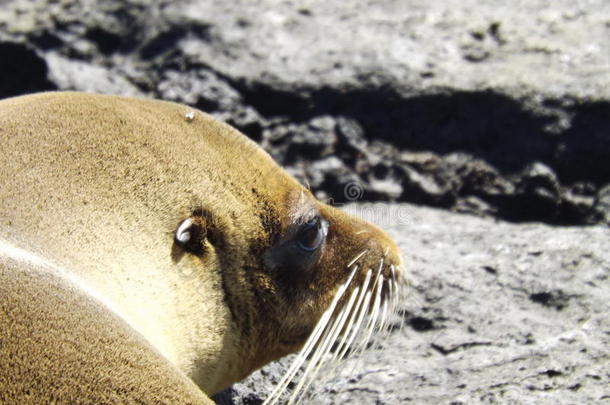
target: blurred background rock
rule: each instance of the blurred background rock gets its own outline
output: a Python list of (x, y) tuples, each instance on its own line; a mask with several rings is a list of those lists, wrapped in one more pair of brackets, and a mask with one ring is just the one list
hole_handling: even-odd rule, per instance
[(364, 190), (362, 199), (370, 201), (406, 201), (517, 221), (537, 220), (557, 224), (590, 224), (610, 221), (610, 7), (608, 0), (463, 1), (451, 0), (430, 2), (406, 0), (332, 2), (328, 1), (238, 1), (50, 0), (4, 1), (0, 11), (0, 98), (49, 89), (78, 90), (152, 97), (192, 104), (227, 121), (264, 146), (283, 165), (323, 197), (344, 202), (343, 189), (348, 182), (359, 182)]

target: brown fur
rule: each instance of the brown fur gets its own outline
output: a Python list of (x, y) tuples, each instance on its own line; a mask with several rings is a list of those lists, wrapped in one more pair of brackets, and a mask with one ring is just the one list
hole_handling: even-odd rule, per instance
[[(27, 289), (26, 299), (11, 294), (8, 305), (14, 319), (0, 324), (13, 338), (10, 354), (14, 366), (0, 370), (0, 392), (16, 392), (29, 380), (25, 371), (35, 351), (48, 350), (57, 360), (72, 347), (91, 355), (92, 362), (72, 361), (70, 384), (61, 378), (61, 361), (31, 363), (49, 379), (32, 380), (28, 390), (46, 399), (101, 398), (99, 402), (122, 402), (119, 386), (144, 388), (162, 381), (182, 389), (184, 401), (197, 401), (181, 373), (173, 374), (164, 357), (211, 396), (269, 361), (299, 349), (348, 273), (347, 263), (365, 248), (368, 252), (359, 265), (374, 267), (388, 249), (385, 265), (403, 266), (395, 244), (380, 230), (321, 203), (284, 172), (260, 148), (233, 129), (198, 111), (192, 119), (185, 116), (192, 108), (165, 102), (78, 93), (44, 93), (0, 101), (0, 240), (26, 250), (54, 264), (44, 271), (32, 265), (3, 264), (0, 288), (12, 291), (17, 287)], [(313, 270), (305, 275), (292, 275), (289, 269), (271, 268), (265, 253), (289, 232), (294, 221), (306, 210), (317, 210), (330, 224), (328, 238)], [(205, 227), (200, 251), (187, 253), (174, 245), (173, 236), (179, 223), (190, 216)], [(104, 358), (109, 385), (99, 386), (82, 398), (79, 384), (85, 386)], [(14, 326), (31, 320), (45, 342), (29, 346), (29, 330)], [(41, 293), (48, 284), (76, 306), (61, 304)], [(114, 327), (132, 333), (95, 340), (90, 337)], [(150, 393), (151, 402), (179, 403), (154, 393)], [(74, 285), (64, 286), (56, 273), (65, 273)], [(141, 358), (139, 365), (111, 366), (132, 362), (124, 359)], [(87, 290), (104, 302), (87, 302)], [(166, 392), (172, 399), (182, 394), (178, 388)], [(53, 316), (38, 316), (35, 308), (43, 308)], [(137, 375), (128, 371), (143, 367), (147, 371)], [(20, 402), (9, 394), (6, 402)]]
[(0, 348), (3, 363), (0, 369), (0, 404), (78, 403), (115, 404), (139, 403), (154, 404), (212, 404), (194, 384), (157, 352), (126, 323), (75, 286), (47, 269), (14, 261), (0, 261)]

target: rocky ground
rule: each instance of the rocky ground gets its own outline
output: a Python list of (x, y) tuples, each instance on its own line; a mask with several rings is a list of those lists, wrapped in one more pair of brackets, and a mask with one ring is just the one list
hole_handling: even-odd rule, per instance
[[(406, 208), (413, 220), (401, 226), (391, 221), (382, 225), (394, 232), (412, 266), (414, 288), (403, 314), (408, 327), (392, 335), (381, 352), (367, 359), (362, 373), (341, 382), (323, 396), (328, 403), (461, 403), (582, 403), (608, 400), (608, 303), (608, 250), (610, 211), (610, 4), (607, 0), (443, 1), (388, 0), (376, 2), (353, 0), (349, 2), (246, 0), (234, 1), (160, 0), (0, 0), (0, 98), (43, 90), (80, 90), (158, 98), (191, 104), (224, 119), (254, 139), (320, 196), (337, 204), (359, 201), (388, 201), (378, 212)], [(258, 376), (218, 400), (257, 404), (267, 385)], [(480, 216), (463, 216), (397, 203), (407, 202)]]

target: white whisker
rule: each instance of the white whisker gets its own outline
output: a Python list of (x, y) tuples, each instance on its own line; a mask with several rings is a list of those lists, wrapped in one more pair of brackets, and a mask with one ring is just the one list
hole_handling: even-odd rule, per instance
[[(408, 290), (406, 282), (401, 282), (403, 283), (399, 283), (398, 287), (399, 291), (399, 296), (398, 298), (399, 304), (406, 302), (407, 294)], [(405, 324), (403, 316), (400, 316), (399, 332), (402, 332), (403, 328)], [(397, 310), (397, 314), (399, 314), (400, 310)]]
[[(350, 317), (350, 321), (348, 322), (348, 326), (344, 331), (343, 335), (339, 343), (335, 348), (335, 352), (331, 360), (341, 359), (344, 353), (349, 347), (349, 345), (345, 346), (344, 345), (348, 336), (350, 335), (350, 329), (353, 325), (353, 321), (356, 317), (359, 308), (357, 306), (352, 312)], [(373, 290), (377, 287), (383, 283), (383, 277), (381, 273), (383, 266), (383, 258), (381, 263), (374, 282), (373, 287), (370, 289)], [(370, 325), (370, 320), (368, 321), (366, 329), (368, 329)], [(357, 334), (357, 328), (352, 332)], [(379, 282), (380, 278), (382, 280), (380, 284)], [(334, 372), (334, 368), (332, 372)]]
[[(358, 319), (355, 325), (354, 324), (354, 329), (349, 341), (344, 350), (349, 349), (352, 345), (354, 341), (357, 341), (357, 338), (361, 333), (363, 329), (362, 327), (362, 323), (367, 313), (372, 294), (372, 290), (367, 290), (365, 297), (359, 312)], [(357, 345), (350, 354), (350, 357), (354, 357), (357, 352)], [(351, 373), (352, 375), (358, 363), (356, 363), (353, 368)]]
[[(359, 312), (359, 304), (361, 304), (363, 300), (359, 297), (358, 303), (353, 309), (350, 314), (350, 316), (343, 333), (341, 339), (338, 344), (336, 348), (335, 352), (333, 356), (333, 360), (337, 359), (341, 359), (344, 353), (343, 347), (344, 348), (347, 340), (350, 335), (355, 321)], [(364, 296), (364, 290), (360, 293)]]
[(331, 330), (333, 328), (326, 328), (317, 348), (313, 353), (313, 355), (304, 371), (302, 376), (300, 378), (298, 385), (294, 389), (287, 403), (288, 404), (293, 404), (296, 398), (300, 399), (300, 394), (302, 389), (310, 376), (313, 378), (312, 370), (317, 363), (320, 357), (320, 355), (328, 341), (332, 333)]
[(355, 258), (350, 261), (347, 266), (349, 268), (357, 262), (362, 256), (368, 252), (368, 251), (369, 250), (365, 249), (356, 256), (355, 257)]
[[(315, 377), (318, 373), (321, 366), (324, 362), (325, 357), (332, 348), (332, 343), (336, 340), (338, 335), (343, 327), (354, 301), (359, 288), (357, 287), (352, 293), (350, 297), (350, 303), (341, 310), (331, 328), (327, 328), (327, 332), (317, 349), (315, 350), (314, 355), (302, 376), (300, 381), (289, 400), (289, 404), (298, 397), (299, 401), (302, 395), (305, 395), (310, 385)], [(302, 393), (298, 395), (300, 391)]]
[(384, 263), (384, 258), (381, 258), (379, 267), (372, 289), (375, 289), (377, 285), (380, 278), (380, 276), (383, 280), (382, 272)]
[(354, 307), (354, 303), (356, 302), (356, 298), (359, 294), (360, 290), (360, 287), (356, 287), (351, 294), (350, 299), (346, 307), (349, 317), (346, 323), (341, 339), (336, 347), (331, 362), (341, 358), (338, 355), (346, 340), (349, 333), (348, 333), (352, 325), (357, 313), (357, 307)]
[[(375, 303), (381, 299), (381, 292), (383, 285), (384, 278), (382, 274), (383, 267), (384, 263), (383, 257), (380, 261), (379, 269), (378, 269), (374, 284), (371, 288), (372, 291), (376, 291)], [(369, 330), (369, 329), (374, 321), (374, 317), (370, 316), (366, 325), (365, 330)]]
[(389, 318), (391, 314), (388, 314), (388, 309), (389, 305), (388, 303), (388, 299), (386, 298), (383, 303), (383, 305), (381, 321), (379, 328), (380, 333), (383, 335), (383, 338), (388, 337), (385, 333), (389, 322)]
[[(396, 309), (398, 305), (398, 285), (397, 287), (396, 282), (393, 278), (388, 281), (391, 286), (392, 290), (392, 294), (389, 298), (389, 302), (390, 304), (388, 318), (392, 317), (396, 315)], [(385, 333), (382, 338), (386, 340), (392, 331), (392, 320), (388, 319), (388, 324), (385, 331)]]
[(360, 325), (366, 312), (367, 294), (370, 298), (370, 291), (367, 290), (372, 271), (369, 269), (361, 290), (357, 303), (353, 310), (355, 316), (353, 316), (350, 320), (346, 333), (349, 333), (349, 337), (345, 343), (345, 344), (338, 356), (339, 360), (343, 357), (352, 343), (360, 328)]
[[(391, 285), (390, 304), (391, 302), (390, 310), (390, 314), (394, 316), (399, 316), (399, 306), (403, 301), (406, 290), (405, 286), (403, 284), (404, 282), (397, 280), (394, 265), (390, 266), (392, 277), (391, 281)], [(398, 324), (398, 331), (401, 332), (404, 325), (404, 321), (401, 316), (400, 322)], [(393, 328), (389, 327), (384, 337), (385, 339), (389, 335)]]
[(361, 356), (366, 346), (366, 345), (370, 340), (372, 333), (375, 328), (379, 314), (379, 310), (381, 302), (381, 295), (383, 283), (379, 283), (375, 290), (375, 299), (372, 308), (370, 317), (367, 326), (365, 336), (361, 340), (357, 347), (358, 347), (358, 352), (357, 356)]
[(288, 372), (284, 376), (278, 385), (267, 399), (265, 400), (264, 405), (268, 405), (276, 403), (280, 396), (299, 369), (311, 351), (318, 341), (323, 331), (326, 327), (339, 301), (349, 286), (355, 275), (358, 268), (356, 265), (347, 280), (344, 284), (340, 286), (330, 306), (323, 314), (303, 347), (297, 356)]
[(396, 308), (398, 304), (398, 291), (396, 283), (396, 278), (394, 265), (390, 265), (391, 275), (391, 279), (393, 288), (392, 301), (391, 313), (394, 314), (396, 313)]

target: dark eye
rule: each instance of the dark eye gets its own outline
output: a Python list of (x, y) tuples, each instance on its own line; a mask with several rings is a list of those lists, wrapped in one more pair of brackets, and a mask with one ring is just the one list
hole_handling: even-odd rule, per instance
[(318, 249), (325, 239), (328, 231), (328, 222), (322, 219), (318, 216), (315, 216), (309, 221), (301, 225), (296, 234), (295, 240), (299, 248), (307, 252), (312, 252)]
[(293, 280), (294, 277), (306, 276), (311, 274), (310, 270), (314, 269), (320, 258), (323, 252), (324, 243), (327, 237), (330, 227), (329, 222), (322, 217), (318, 213), (305, 217), (310, 219), (305, 222), (300, 221), (293, 223), (286, 233), (279, 238), (264, 254), (265, 265), (270, 269), (277, 270), (282, 270), (279, 274), (283, 277), (289, 277), (285, 280)]

